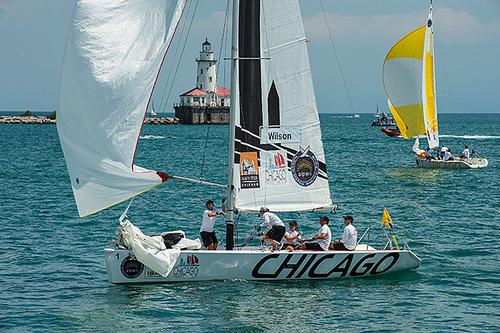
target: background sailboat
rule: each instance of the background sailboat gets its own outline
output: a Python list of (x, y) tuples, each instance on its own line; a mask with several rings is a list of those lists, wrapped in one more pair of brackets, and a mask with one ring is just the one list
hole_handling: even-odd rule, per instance
[(403, 138), (416, 138), (414, 149), (416, 155), (417, 166), (429, 168), (478, 168), (487, 166), (487, 159), (477, 158), (470, 158), (462, 160), (449, 161), (425, 159), (424, 152), (418, 148), (418, 136), (426, 136), (428, 146), (431, 150), (439, 147), (438, 119), (437, 112), (435, 78), (432, 2), (431, 3), (426, 24), (411, 32), (398, 41), (389, 51), (384, 61), (382, 75), (382, 80), (388, 99), (388, 105)]

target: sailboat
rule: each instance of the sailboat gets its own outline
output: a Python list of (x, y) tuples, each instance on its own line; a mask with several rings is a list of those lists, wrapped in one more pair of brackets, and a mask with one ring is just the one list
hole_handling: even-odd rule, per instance
[(151, 100), (151, 107), (149, 113), (150, 117), (157, 117), (157, 114), (155, 110), (154, 104)]
[(419, 148), (419, 136), (425, 136), (430, 150), (436, 150), (439, 146), (438, 123), (436, 97), (433, 29), (432, 6), (432, 0), (430, 4), (428, 18), (426, 24), (411, 32), (398, 41), (389, 51), (384, 61), (382, 75), (382, 79), (385, 91), (388, 98), (387, 103), (400, 131), (402, 137), (407, 139), (412, 138), (416, 139), (413, 149), (417, 167), (428, 168), (482, 168), (488, 166), (488, 161), (484, 158), (479, 157), (465, 158), (456, 157), (451, 160), (443, 160), (436, 157), (432, 158)]
[[(108, 278), (111, 283), (158, 283), (234, 279), (257, 280), (318, 279), (371, 276), (418, 268), (421, 262), (404, 240), (404, 246), (394, 248), (391, 238), (381, 250), (359, 242), (354, 251), (273, 251), (269, 248), (235, 245), (234, 234), (235, 213), (256, 213), (262, 205), (276, 212), (329, 210), (332, 206), (318, 114), (309, 64), (306, 42), (298, 0), (233, 0), (232, 63), (232, 94), (228, 165), (226, 229), (225, 249), (201, 250), (199, 240), (189, 240), (183, 231), (166, 232), (155, 236), (147, 236), (129, 220), (128, 212), (134, 197), (173, 179), (190, 179), (144, 168), (133, 163), (137, 142), (163, 60), (185, 6), (185, 1), (107, 0), (105, 7), (100, 0), (83, 0), (77, 2), (65, 52), (60, 92), (60, 114), (57, 126), (79, 214), (84, 217), (129, 200), (129, 205), (119, 219), (119, 232), (114, 246), (104, 250)], [(124, 35), (120, 26), (127, 26), (128, 33)], [(252, 166), (252, 172), (246, 172), (244, 166)], [(201, 180), (189, 180), (203, 184), (211, 184)]]

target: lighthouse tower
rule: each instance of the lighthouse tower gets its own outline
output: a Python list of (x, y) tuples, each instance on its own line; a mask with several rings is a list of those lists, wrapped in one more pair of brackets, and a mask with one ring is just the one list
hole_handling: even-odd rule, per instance
[(216, 64), (217, 60), (214, 59), (214, 55), (211, 48), (211, 44), (207, 39), (202, 45), (202, 50), (200, 51), (200, 55), (198, 59), (196, 59), (197, 65), (197, 88), (207, 93), (216, 91)]
[(196, 59), (197, 65), (197, 74), (196, 87), (180, 95), (180, 102), (174, 104), (175, 116), (183, 124), (225, 124), (229, 123), (231, 90), (223, 86), (217, 86), (216, 79), (216, 61), (210, 45), (207, 39), (202, 45), (199, 58)]

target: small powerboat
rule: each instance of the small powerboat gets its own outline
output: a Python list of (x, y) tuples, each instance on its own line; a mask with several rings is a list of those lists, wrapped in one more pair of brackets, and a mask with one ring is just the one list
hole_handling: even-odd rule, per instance
[(397, 128), (391, 129), (393, 128), (384, 127), (380, 129), (382, 130), (381, 131), (387, 135), (387, 136), (392, 137), (401, 137), (401, 133)]

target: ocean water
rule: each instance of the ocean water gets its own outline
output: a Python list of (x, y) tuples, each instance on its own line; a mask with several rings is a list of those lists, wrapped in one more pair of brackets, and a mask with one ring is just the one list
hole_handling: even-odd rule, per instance
[[(289, 331), (320, 332), (481, 331), (500, 331), (500, 241), (500, 114), (467, 115), (445, 114), (440, 116), (441, 141), (457, 154), (465, 143), (489, 159), (490, 165), (483, 170), (427, 170), (415, 168), (411, 150), (412, 142), (384, 136), (378, 128), (370, 127), (370, 114), (357, 120), (324, 113), (321, 118), (332, 196), (339, 208), (330, 225), (335, 237), (341, 237), (341, 214), (351, 214), (360, 233), (370, 225), (379, 225), (383, 207), (387, 207), (397, 224), (405, 228), (409, 245), (422, 258), (422, 266), (416, 271), (374, 278), (278, 282), (227, 281), (162, 285), (113, 285), (107, 282), (103, 251), (115, 234), (117, 218), (125, 208), (123, 204), (85, 219), (78, 219), (55, 125), (0, 125), (0, 218), (2, 229), (0, 233), (0, 332), (61, 332), (66, 331), (111, 332), (246, 332)], [(144, 126), (137, 154), (137, 164), (179, 175), (204, 178), (219, 183), (225, 183), (227, 158), (227, 126), (202, 126)], [(212, 198), (218, 203), (225, 194), (219, 190), (173, 181), (169, 182), (135, 200), (129, 215), (133, 222), (147, 233), (182, 228), (191, 237), (196, 237), (205, 199)], [(296, 218), (307, 235), (318, 230), (317, 214), (283, 214), (283, 219)], [(245, 216), (239, 220), (238, 233), (241, 238), (257, 221), (256, 216)], [(219, 239), (224, 239), (224, 224), (218, 224)]]

